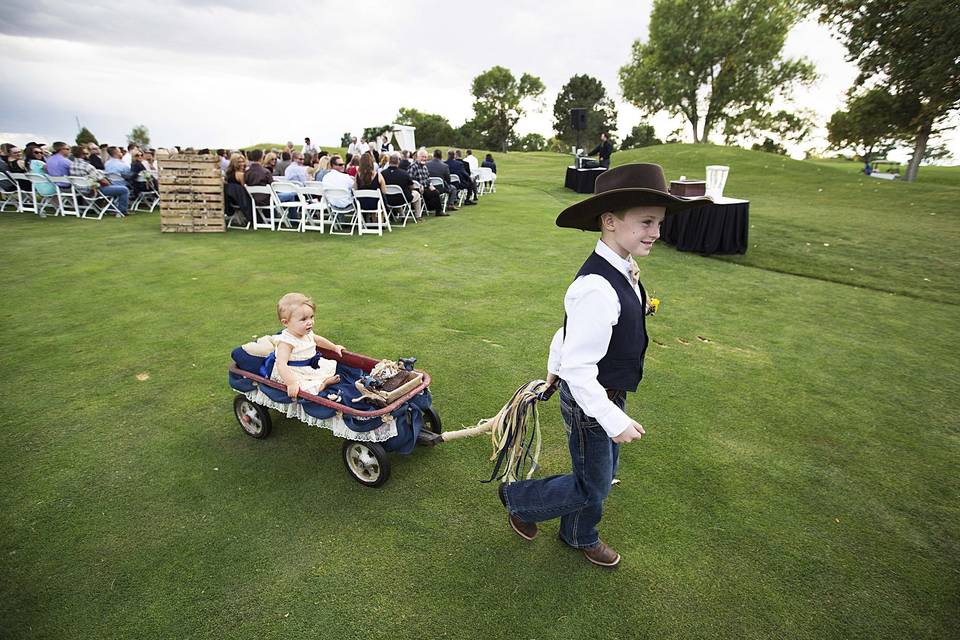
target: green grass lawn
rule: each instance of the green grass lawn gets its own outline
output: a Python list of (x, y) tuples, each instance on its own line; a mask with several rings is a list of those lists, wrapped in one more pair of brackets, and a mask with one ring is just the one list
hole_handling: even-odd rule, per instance
[[(843, 168), (724, 147), (670, 145), (614, 155), (615, 162), (660, 161), (669, 177), (702, 175), (705, 164), (730, 164), (727, 194), (751, 199), (750, 249), (745, 256), (707, 258), (660, 245), (640, 264), (647, 290), (664, 302), (648, 326), (653, 339), (644, 382), (627, 404), (649, 435), (622, 448), (621, 484), (612, 490), (600, 532), (625, 558), (616, 572), (597, 569), (557, 541), (554, 521), (530, 544), (510, 532), (488, 476), (489, 439), (477, 438), (393, 458), (393, 478), (380, 490), (365, 489), (348, 477), (339, 458), (340, 439), (275, 415), (272, 437), (259, 442), (243, 434), (233, 418), (226, 372), (230, 349), (254, 336), (275, 330), (275, 300), (292, 289), (315, 296), (318, 331), (355, 351), (383, 357), (414, 355), (433, 377), (434, 403), (449, 430), (494, 414), (519, 384), (544, 375), (549, 338), (562, 321), (562, 293), (595, 241), (595, 235), (554, 227), (556, 212), (579, 197), (561, 188), (566, 157), (547, 153), (498, 155), (499, 192), (460, 212), (378, 238), (274, 233), (160, 234), (157, 214), (92, 221), (4, 214), (0, 328), (6, 340), (0, 494), (0, 636), (7, 638), (949, 638), (960, 625), (960, 482), (958, 478), (960, 243), (958, 168), (941, 180), (904, 184), (869, 180)], [(569, 466), (556, 400), (543, 406), (543, 474), (564, 473)]]

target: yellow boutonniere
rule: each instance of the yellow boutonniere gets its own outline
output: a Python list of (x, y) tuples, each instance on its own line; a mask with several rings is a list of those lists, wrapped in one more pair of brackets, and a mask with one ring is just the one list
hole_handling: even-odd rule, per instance
[(656, 313), (660, 305), (660, 300), (657, 298), (650, 298), (648, 302), (648, 315), (652, 315)]

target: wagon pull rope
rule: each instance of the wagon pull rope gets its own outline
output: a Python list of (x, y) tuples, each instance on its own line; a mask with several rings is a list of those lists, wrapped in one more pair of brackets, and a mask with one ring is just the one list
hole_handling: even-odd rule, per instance
[(487, 483), (496, 480), (509, 483), (525, 476), (529, 480), (539, 467), (538, 462), (542, 444), (537, 404), (548, 397), (550, 388), (544, 380), (534, 380), (520, 386), (509, 400), (494, 417), (482, 420), (472, 427), (440, 434), (444, 442), (486, 433), (491, 433), (492, 453), (490, 460), (495, 463), (490, 479), (481, 482)]

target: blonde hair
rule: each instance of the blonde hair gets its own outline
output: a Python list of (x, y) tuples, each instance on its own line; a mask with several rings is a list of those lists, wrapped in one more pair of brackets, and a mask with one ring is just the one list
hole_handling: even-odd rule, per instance
[(312, 298), (301, 293), (291, 292), (281, 297), (277, 304), (277, 315), (279, 320), (289, 320), (295, 310), (304, 305), (308, 306), (315, 312), (316, 308)]
[(318, 169), (322, 169), (324, 170), (329, 169), (330, 163), (330, 156), (324, 156), (319, 159)]

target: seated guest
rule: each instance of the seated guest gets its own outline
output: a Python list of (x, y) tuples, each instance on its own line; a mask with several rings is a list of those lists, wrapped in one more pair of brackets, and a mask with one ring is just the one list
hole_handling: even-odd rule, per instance
[(0, 144), (0, 187), (5, 191), (11, 191), (16, 189), (15, 184), (8, 178), (7, 173), (9, 170), (9, 166), (7, 162), (10, 149), (16, 148), (8, 143)]
[(379, 162), (378, 171), (382, 171), (384, 169), (388, 166), (389, 158), (389, 153), (382, 153), (380, 157)]
[(291, 163), (292, 154), (286, 150), (280, 153), (280, 160), (273, 166), (273, 176), (284, 176), (286, 169)]
[(359, 164), (361, 155), (355, 155), (349, 160), (346, 172), (350, 176), (355, 178), (357, 174), (359, 169)]
[(464, 163), (468, 166), (471, 177), (477, 174), (479, 166), (479, 162), (473, 154), (471, 149), (467, 149), (465, 156), (463, 159)]
[[(358, 171), (356, 178), (356, 190), (372, 190), (381, 191), (381, 198), (386, 189), (386, 184), (383, 178), (376, 170), (372, 153), (368, 152), (361, 156)], [(366, 197), (358, 198), (362, 210), (371, 211), (377, 209), (379, 199)]]
[(322, 155), (317, 162), (317, 167), (313, 177), (313, 181), (321, 181), (330, 170), (331, 156), (327, 155)]
[(146, 169), (152, 172), (156, 177), (159, 173), (157, 164), (155, 160), (155, 149), (148, 149), (143, 151), (143, 164)]
[(270, 171), (271, 175), (278, 175), (275, 172), (276, 165), (278, 164), (278, 154), (275, 152), (270, 152), (265, 155), (263, 159), (263, 167), (269, 171)]
[(135, 143), (129, 143), (127, 147), (127, 152), (122, 157), (122, 161), (128, 168), (132, 166), (132, 163), (134, 152), (140, 150), (139, 146)]
[(481, 166), (486, 168), (490, 168), (495, 175), (497, 172), (497, 168), (492, 155), (493, 154), (487, 153), (483, 162)]
[[(130, 181), (133, 188), (131, 197), (135, 200), (143, 192), (155, 191), (157, 186), (152, 175), (146, 168), (143, 161), (144, 157), (144, 153), (138, 148), (133, 151), (133, 158), (131, 164), (131, 177)], [(144, 174), (145, 180), (142, 181), (138, 178), (146, 171), (148, 172)]]
[(300, 152), (305, 156), (309, 154), (316, 156), (318, 152), (317, 148), (311, 144), (311, 141), (309, 137), (304, 137), (304, 144)]
[(418, 187), (428, 208), (434, 211), (436, 216), (443, 216), (450, 215), (443, 211), (443, 206), (440, 192), (429, 182), (430, 175), (427, 163), (428, 155), (426, 149), (421, 148), (417, 152), (414, 160), (408, 169), (408, 173), (413, 180), (416, 188)]
[(70, 147), (64, 142), (58, 141), (53, 144), (54, 152), (46, 162), (46, 173), (51, 177), (60, 177), (70, 175), (71, 160), (69, 159), (70, 151)]
[[(130, 192), (126, 185), (113, 184), (86, 160), (89, 155), (88, 150), (81, 146), (74, 146), (71, 151), (74, 158), (69, 167), (69, 175), (89, 178), (91, 182), (98, 185), (97, 189), (103, 194), (113, 199), (120, 212), (115, 214), (117, 218), (125, 216), (128, 212), (128, 206)], [(77, 188), (81, 195), (88, 195), (92, 194), (92, 189)], [(119, 149), (116, 153), (119, 157)]]
[[(412, 204), (414, 213), (418, 221), (422, 216), (422, 207), (423, 201), (420, 191), (421, 187), (415, 183), (408, 173), (399, 168), (400, 155), (395, 152), (388, 154), (388, 166), (382, 170), (380, 175), (386, 185), (394, 185), (400, 187), (407, 202)], [(385, 198), (387, 204), (391, 206), (402, 206), (403, 202), (399, 196), (387, 194)]]
[(227, 152), (225, 149), (217, 149), (217, 154), (219, 159), (218, 162), (220, 170), (225, 173), (226, 172), (231, 160), (231, 156)]
[(411, 155), (410, 151), (406, 150), (402, 150), (400, 160), (398, 165), (401, 170), (406, 171), (409, 169), (411, 162)]
[(443, 180), (444, 188), (448, 195), (448, 211), (456, 211), (457, 209), (454, 203), (456, 202), (458, 189), (450, 182), (450, 167), (442, 161), (442, 153), (439, 149), (435, 149), (433, 155), (433, 159), (427, 163), (430, 177), (438, 177)]
[(100, 154), (100, 148), (95, 142), (91, 142), (86, 145), (88, 153), (88, 162), (95, 168), (103, 172), (104, 166), (103, 160)]
[[(248, 152), (249, 161), (246, 168), (243, 183), (247, 186), (267, 186), (271, 184), (273, 180), (272, 173), (260, 163), (263, 158), (263, 152), (258, 149), (254, 149)], [(254, 194), (253, 199), (258, 206), (268, 206), (270, 199), (269, 194)]]
[(330, 157), (330, 170), (323, 176), (322, 185), (325, 190), (332, 189), (342, 189), (348, 191), (347, 195), (337, 194), (328, 194), (325, 196), (328, 202), (335, 207), (346, 208), (350, 206), (353, 201), (351, 193), (355, 183), (353, 178), (344, 172), (344, 163), (342, 158), (337, 154)]
[(466, 166), (461, 160), (457, 158), (455, 150), (448, 150), (448, 157), (446, 164), (450, 169), (451, 175), (455, 175), (459, 177), (460, 189), (467, 190), (467, 196), (463, 205), (475, 205), (477, 202), (477, 196), (475, 186), (469, 174)]
[(231, 156), (224, 174), (224, 211), (226, 216), (231, 216), (235, 207), (241, 212), (240, 219), (236, 221), (244, 226), (253, 216), (251, 199), (244, 187), (245, 179), (246, 158), (241, 153), (236, 153)]
[[(46, 166), (42, 149), (38, 146), (27, 146), (32, 157), (29, 161), (27, 172), (43, 175), (47, 175)], [(55, 194), (57, 190), (56, 186), (47, 182), (39, 183), (33, 188), (29, 180), (22, 180), (20, 186), (22, 190), (29, 191), (33, 189), (36, 194), (43, 197), (51, 196)], [(46, 218), (46, 214), (37, 207), (37, 215), (42, 218)]]
[(308, 178), (303, 163), (303, 155), (299, 152), (294, 152), (292, 156), (292, 160), (287, 166), (283, 175), (289, 181), (302, 185), (306, 182)]
[(127, 186), (131, 176), (130, 169), (122, 160), (121, 151), (118, 147), (110, 146), (107, 149), (108, 158), (104, 164), (104, 170), (107, 174), (107, 177), (112, 184), (119, 184)]

